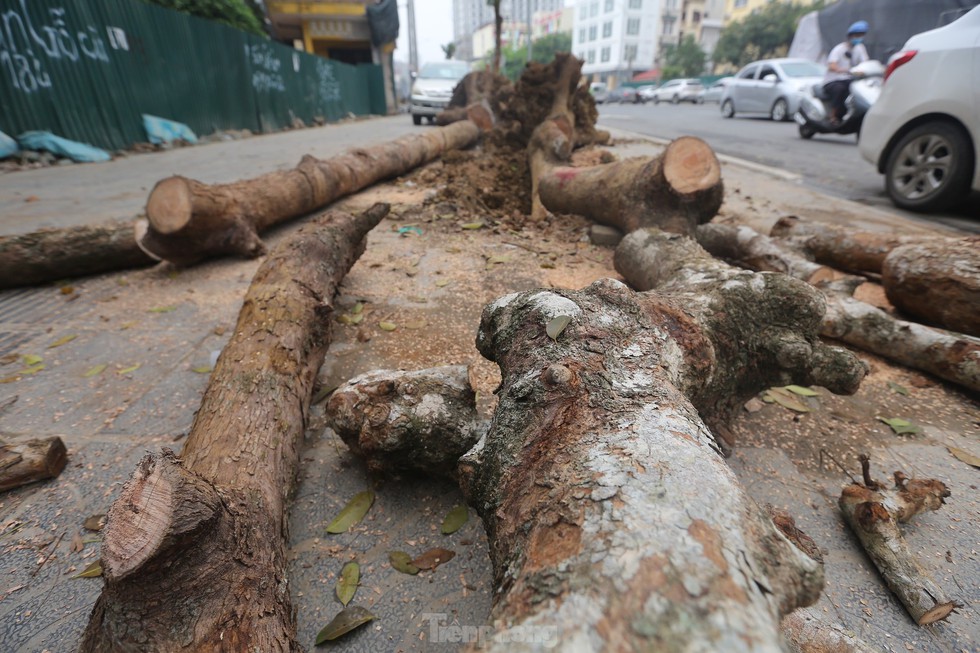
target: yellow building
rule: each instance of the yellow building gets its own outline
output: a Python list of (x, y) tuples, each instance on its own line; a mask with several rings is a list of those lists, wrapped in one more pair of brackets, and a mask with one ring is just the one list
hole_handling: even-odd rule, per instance
[(799, 4), (813, 4), (814, 0), (726, 0), (725, 23), (741, 20), (753, 12), (772, 2), (795, 2)]

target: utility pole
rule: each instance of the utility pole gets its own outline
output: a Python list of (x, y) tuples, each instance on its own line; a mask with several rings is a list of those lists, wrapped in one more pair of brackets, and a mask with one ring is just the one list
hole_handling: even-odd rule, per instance
[(418, 73), (419, 67), (417, 48), (414, 10), (414, 0), (407, 0), (407, 13), (409, 40), (409, 67), (411, 73)]

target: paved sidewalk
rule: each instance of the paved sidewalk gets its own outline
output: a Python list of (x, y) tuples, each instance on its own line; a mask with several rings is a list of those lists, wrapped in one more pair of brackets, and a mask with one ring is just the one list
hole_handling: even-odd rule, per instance
[[(44, 287), (0, 292), (0, 381), (0, 426), (0, 435), (62, 436), (69, 450), (69, 467), (55, 480), (0, 495), (0, 651), (73, 651), (102, 582), (72, 577), (98, 556), (98, 543), (80, 540), (84, 518), (106, 511), (144, 452), (181, 446), (208, 381), (207, 366), (228, 340), (258, 261), (222, 259), (179, 271), (166, 266), (102, 275)], [(377, 481), (327, 428), (320, 407), (314, 407), (290, 522), (290, 580), (302, 644), (311, 650), (314, 634), (340, 609), (333, 592), (342, 563), (355, 558), (361, 565), (362, 583), (354, 602), (369, 606), (379, 619), (332, 648), (341, 651), (456, 651), (459, 645), (429, 641), (435, 621), (480, 626), (489, 613), (491, 573), (485, 536), (476, 515), (452, 537), (439, 534), (441, 518), (462, 499), (457, 487), (424, 479)], [(403, 197), (392, 216), (370, 234), (367, 251), (345, 280), (335, 305), (340, 312), (362, 303), (366, 316), (362, 328), (338, 325), (320, 377), (326, 386), (374, 368), (417, 368), (446, 363), (494, 367), (480, 358), (472, 343), (482, 306), (507, 292), (545, 286), (582, 287), (595, 278), (614, 275), (611, 250), (587, 244), (584, 227), (570, 223), (561, 243), (520, 243), (528, 235), (461, 230), (443, 208), (419, 215), (425, 184), (400, 180), (354, 196), (344, 204), (354, 210), (381, 198)], [(928, 430), (923, 438), (899, 440), (871, 420), (866, 443), (882, 461), (949, 481), (955, 494), (943, 512), (920, 516), (907, 530), (911, 545), (922, 561), (966, 608), (952, 623), (921, 630), (910, 623), (839, 523), (833, 503), (842, 479), (805, 470), (792, 452), (758, 441), (739, 448), (730, 462), (755, 500), (792, 509), (804, 529), (828, 549), (828, 590), (818, 609), (888, 651), (960, 651), (980, 648), (977, 516), (976, 470), (951, 458), (943, 444), (977, 450), (980, 404), (961, 395), (954, 414), (915, 414)], [(76, 165), (0, 175), (0, 235), (139, 215), (152, 184), (176, 172), (207, 182), (232, 181), (295, 165), (304, 153), (321, 157), (424, 130), (402, 115), (130, 157), (101, 165)], [(781, 215), (794, 214), (865, 229), (922, 233), (950, 232), (812, 191), (777, 171), (725, 161), (726, 215), (736, 215), (763, 231)], [(386, 561), (389, 549), (420, 552), (440, 545), (457, 551), (457, 558), (432, 573), (411, 577), (392, 572)], [(351, 496), (373, 485), (379, 498), (361, 527), (341, 536), (325, 536), (324, 527)], [(618, 132), (631, 141), (612, 150), (621, 157), (657, 153), (662, 145)], [(919, 411), (921, 398), (940, 394), (941, 384), (934, 383), (895, 400)], [(846, 421), (870, 400), (860, 394), (833, 405)], [(832, 433), (836, 418), (809, 415), (800, 423)], [(263, 236), (271, 247), (299, 226), (298, 220)], [(43, 357), (44, 369), (24, 374), (26, 354)], [(399, 236), (397, 226), (418, 223), (425, 235)], [(378, 319), (398, 323), (396, 332), (375, 328)], [(549, 260), (535, 252), (545, 246), (556, 250)], [(490, 256), (507, 262), (488, 269)], [(787, 417), (787, 434), (800, 426)]]

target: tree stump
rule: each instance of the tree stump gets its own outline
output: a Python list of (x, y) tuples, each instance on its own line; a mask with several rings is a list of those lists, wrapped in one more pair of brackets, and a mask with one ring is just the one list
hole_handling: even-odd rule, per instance
[(67, 449), (59, 436), (40, 439), (14, 440), (0, 443), (0, 492), (16, 488), (31, 483), (57, 477), (63, 470), (67, 463)]

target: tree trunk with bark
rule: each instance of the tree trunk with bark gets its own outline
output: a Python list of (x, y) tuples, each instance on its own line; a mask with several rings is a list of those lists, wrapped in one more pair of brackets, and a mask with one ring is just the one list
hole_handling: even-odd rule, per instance
[(57, 477), (63, 470), (67, 463), (67, 449), (59, 436), (45, 438), (0, 442), (0, 492), (16, 488), (31, 483)]
[(486, 437), (459, 463), (462, 486), (486, 524), (494, 570), (494, 605), (491, 616), (504, 638), (524, 627), (553, 628), (557, 650), (778, 650), (780, 617), (816, 600), (822, 584), (822, 568), (777, 531), (769, 518), (743, 491), (698, 414), (728, 415), (744, 398), (766, 387), (790, 382), (815, 383), (851, 393), (864, 375), (864, 367), (847, 352), (822, 345), (816, 337), (822, 310), (822, 299), (811, 287), (789, 277), (739, 271), (714, 260), (687, 238), (639, 231), (658, 242), (658, 293), (635, 293), (619, 282), (604, 279), (581, 291), (537, 290), (502, 297), (485, 309), (477, 341), (481, 353), (501, 366), (498, 407)]
[(899, 309), (928, 323), (970, 335), (980, 337), (980, 237), (950, 241), (937, 248), (928, 244), (910, 244), (895, 248), (885, 258), (882, 269), (882, 283), (889, 301)]
[(270, 173), (254, 179), (227, 184), (208, 185), (180, 176), (172, 176), (157, 183), (150, 195), (146, 209), (149, 227), (141, 242), (142, 247), (160, 258), (179, 265), (187, 265), (209, 257), (228, 254), (251, 257), (263, 254), (266, 248), (257, 234), (287, 219), (314, 211), (344, 196), (384, 179), (399, 175), (434, 159), (447, 150), (465, 147), (477, 140), (480, 130), (474, 123), (464, 121), (418, 135), (405, 136), (388, 143), (365, 149), (356, 149), (324, 161), (306, 155), (295, 169)]
[(387, 205), (377, 205), (358, 217), (332, 212), (306, 226), (277, 248), (258, 270), (248, 291), (232, 338), (218, 360), (180, 458), (168, 452), (145, 457), (108, 514), (102, 553), (104, 588), (93, 611), (79, 651), (86, 653), (113, 651), (298, 651), (288, 590), (285, 554), (285, 510), (296, 472), (299, 441), (305, 427), (313, 384), (329, 342), (331, 303), (337, 287), (364, 248), (364, 236), (387, 214)]
[(881, 574), (886, 583), (918, 625), (927, 625), (946, 619), (959, 605), (947, 597), (944, 591), (915, 560), (898, 527), (898, 523), (906, 522), (916, 515), (927, 510), (938, 510), (950, 493), (944, 483), (934, 479), (909, 479), (901, 472), (894, 472), (895, 488), (888, 488), (870, 478), (868, 457), (862, 456), (864, 484), (855, 483), (843, 489), (838, 503), (846, 521)]
[(102, 224), (65, 228), (43, 229), (29, 233), (0, 237), (0, 289), (34, 285), (117, 270), (149, 266), (159, 262), (139, 247), (133, 222), (107, 222)]
[[(812, 283), (824, 293), (828, 307), (820, 333), (906, 366), (924, 371), (975, 391), (980, 390), (980, 340), (966, 335), (943, 331), (896, 319), (880, 309), (853, 298), (852, 293), (864, 278), (842, 275), (805, 259), (794, 251), (783, 247), (781, 242), (757, 233), (747, 227), (710, 224), (697, 228), (698, 241), (711, 253), (752, 269), (780, 271)], [(642, 285), (641, 261), (624, 262), (623, 274), (631, 283), (635, 280)]]

